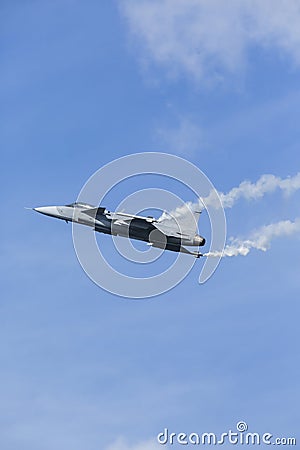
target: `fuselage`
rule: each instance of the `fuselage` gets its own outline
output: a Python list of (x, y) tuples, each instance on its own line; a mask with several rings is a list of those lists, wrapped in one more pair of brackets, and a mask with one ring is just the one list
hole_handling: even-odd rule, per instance
[[(42, 214), (70, 222), (73, 222), (92, 227), (97, 232), (130, 238), (147, 242), (156, 247), (179, 252), (190, 253), (190, 252), (182, 247), (184, 245), (197, 247), (205, 245), (205, 239), (196, 233), (190, 234), (180, 229), (177, 231), (170, 225), (166, 224), (162, 227), (161, 223), (156, 219), (152, 217), (146, 217), (116, 212), (111, 212), (102, 207), (96, 207), (92, 205), (84, 203), (73, 203), (65, 206), (51, 206), (34, 208), (34, 210)], [(192, 253), (195, 257), (197, 255)]]

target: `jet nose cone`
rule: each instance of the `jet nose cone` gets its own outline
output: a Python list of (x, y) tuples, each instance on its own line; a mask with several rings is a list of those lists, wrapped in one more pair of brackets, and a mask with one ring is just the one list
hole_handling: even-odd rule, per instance
[(40, 207), (32, 208), (36, 211), (42, 214), (50, 216), (57, 216), (58, 214), (57, 208), (54, 206), (49, 206), (45, 207)]

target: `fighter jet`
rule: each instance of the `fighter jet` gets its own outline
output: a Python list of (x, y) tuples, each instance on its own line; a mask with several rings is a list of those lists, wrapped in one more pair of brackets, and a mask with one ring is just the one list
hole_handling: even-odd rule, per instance
[(67, 222), (73, 222), (92, 227), (97, 232), (143, 241), (154, 247), (175, 252), (180, 252), (192, 255), (197, 258), (204, 255), (196, 251), (191, 251), (184, 247), (184, 245), (188, 246), (199, 247), (205, 245), (205, 238), (197, 234), (198, 222), (200, 211), (192, 211), (187, 207), (185, 213), (182, 217), (174, 217), (165, 213), (160, 220), (147, 215), (147, 217), (120, 212), (111, 212), (104, 207), (96, 207), (87, 203), (77, 202), (63, 206), (55, 206), (37, 207), (32, 209), (38, 212), (45, 215), (64, 220)]

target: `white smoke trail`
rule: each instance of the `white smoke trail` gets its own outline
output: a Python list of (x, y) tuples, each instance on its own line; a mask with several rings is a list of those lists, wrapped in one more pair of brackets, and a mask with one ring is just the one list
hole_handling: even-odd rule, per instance
[[(200, 198), (198, 202), (194, 203), (190, 202), (185, 203), (169, 213), (163, 213), (159, 220), (169, 220), (173, 217), (178, 220), (183, 219), (189, 209), (189, 212), (201, 209), (206, 206), (220, 207), (220, 199), (224, 208), (230, 208), (241, 198), (248, 200), (253, 200), (262, 198), (265, 194), (274, 192), (276, 189), (280, 189), (284, 194), (288, 195), (300, 189), (300, 172), (294, 176), (282, 179), (271, 174), (266, 174), (261, 176), (255, 184), (248, 181), (243, 181), (239, 186), (232, 189), (226, 194), (220, 192), (212, 191), (206, 198)], [(213, 257), (237, 256), (238, 255), (246, 256), (253, 248), (263, 251), (267, 251), (273, 238), (293, 235), (300, 232), (300, 218), (296, 218), (294, 222), (287, 220), (282, 221), (261, 227), (252, 234), (249, 239), (231, 238), (230, 239), (223, 252), (209, 252), (204, 254), (204, 256)]]
[(230, 244), (226, 245), (224, 252), (209, 252), (204, 254), (204, 256), (213, 257), (237, 256), (239, 255), (246, 256), (252, 248), (254, 248), (263, 251), (267, 251), (273, 238), (284, 236), (291, 236), (300, 232), (300, 218), (296, 218), (294, 222), (287, 220), (267, 225), (260, 228), (253, 233), (249, 239), (244, 240), (237, 238), (230, 238)]
[[(247, 200), (254, 200), (262, 198), (265, 194), (274, 192), (277, 189), (279, 189), (288, 195), (300, 189), (300, 172), (295, 175), (295, 176), (282, 179), (271, 174), (266, 174), (261, 176), (256, 183), (252, 183), (249, 181), (242, 181), (239, 186), (232, 189), (227, 193), (225, 194), (221, 192), (218, 193), (224, 208), (231, 208), (240, 198), (244, 198)], [(202, 203), (206, 205), (212, 205), (217, 207), (216, 196), (214, 192), (211, 192), (208, 196), (202, 199)]]
[(220, 200), (224, 208), (231, 208), (240, 198), (244, 198), (247, 200), (254, 200), (262, 198), (265, 194), (274, 192), (276, 189), (280, 189), (284, 194), (289, 195), (300, 189), (300, 172), (295, 175), (296, 176), (284, 178), (277, 177), (271, 174), (266, 174), (261, 176), (256, 183), (245, 181), (241, 182), (239, 186), (232, 189), (227, 193), (218, 192), (218, 196), (214, 190), (206, 197), (200, 198), (196, 203), (188, 202), (180, 206), (169, 213), (164, 212), (159, 219), (159, 221), (165, 220), (169, 220), (173, 218), (178, 219), (184, 216), (188, 211), (201, 210), (208, 206), (220, 207)]

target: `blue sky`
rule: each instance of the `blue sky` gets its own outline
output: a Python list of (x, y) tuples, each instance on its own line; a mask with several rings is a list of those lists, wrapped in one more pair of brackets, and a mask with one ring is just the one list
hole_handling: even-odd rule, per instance
[[(0, 447), (5, 450), (129, 450), (155, 450), (155, 436), (165, 427), (176, 432), (225, 432), (244, 419), (252, 432), (272, 432), (275, 436), (298, 437), (299, 417), (299, 236), (274, 240), (268, 253), (253, 250), (247, 257), (224, 259), (214, 276), (205, 285), (197, 285), (201, 261), (181, 284), (169, 292), (152, 299), (138, 301), (116, 297), (95, 286), (82, 271), (73, 249), (71, 226), (24, 210), (24, 206), (64, 204), (75, 200), (84, 182), (99, 168), (113, 159), (136, 152), (159, 151), (184, 156), (206, 173), (219, 191), (226, 192), (246, 179), (254, 181), (267, 172), (284, 178), (299, 171), (300, 163), (298, 118), (300, 114), (299, 43), (299, 6), (292, 0), (283, 11), (282, 2), (233, 2), (227, 7), (221, 2), (183, 1), (59, 1), (1, 2), (1, 111), (2, 203), (0, 351)], [(286, 197), (277, 191), (256, 202), (241, 200), (227, 212), (228, 236), (243, 236), (265, 224), (299, 217), (299, 192)], [(138, 179), (111, 196), (111, 210), (127, 194), (148, 184)], [(102, 236), (97, 239), (108, 253), (113, 245), (109, 237)]]

